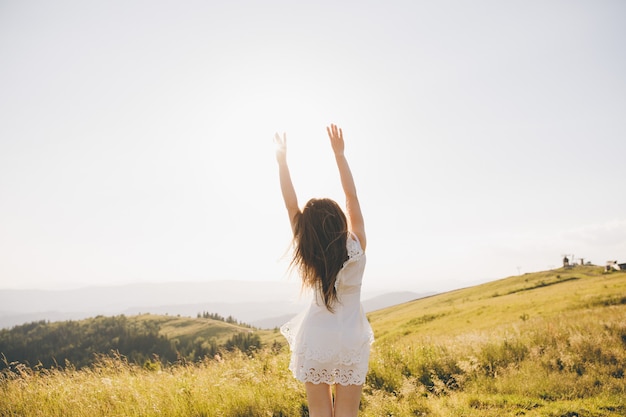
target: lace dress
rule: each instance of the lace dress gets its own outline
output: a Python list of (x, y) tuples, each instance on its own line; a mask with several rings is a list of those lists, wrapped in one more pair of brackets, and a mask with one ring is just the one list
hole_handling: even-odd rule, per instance
[(373, 332), (363, 310), (360, 299), (361, 286), (366, 258), (357, 237), (352, 235), (347, 238), (348, 259), (338, 274), (335, 286), (338, 299), (333, 307), (334, 313), (328, 311), (320, 294), (316, 290), (310, 305), (302, 312), (281, 327), (281, 331), (288, 341), (292, 353), (289, 368), (297, 379), (303, 382), (349, 385), (360, 385), (364, 383), (368, 368), (370, 346), (374, 340)]

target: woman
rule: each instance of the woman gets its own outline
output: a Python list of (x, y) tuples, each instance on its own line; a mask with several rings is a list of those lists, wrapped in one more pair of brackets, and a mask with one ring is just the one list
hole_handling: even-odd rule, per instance
[[(289, 368), (296, 378), (305, 383), (310, 417), (344, 417), (357, 416), (363, 383), (367, 372), (370, 346), (373, 341), (373, 333), (361, 306), (360, 293), (365, 261), (366, 238), (363, 219), (354, 181), (344, 151), (343, 132), (332, 124), (327, 130), (335, 157), (346, 201), (347, 217), (337, 203), (329, 199), (312, 199), (300, 210), (286, 159), (286, 135), (275, 134), (276, 151), (282, 195), (286, 206), (294, 237), (294, 250), (292, 266), (298, 267), (304, 286), (314, 290), (314, 297), (307, 309), (281, 327), (281, 331), (288, 341), (292, 352)], [(333, 385), (335, 389), (334, 404), (332, 392)]]

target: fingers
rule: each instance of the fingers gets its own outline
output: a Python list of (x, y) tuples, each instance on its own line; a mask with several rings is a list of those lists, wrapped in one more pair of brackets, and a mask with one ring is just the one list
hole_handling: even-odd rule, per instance
[(278, 144), (286, 145), (286, 133), (283, 133), (283, 135), (282, 139), (278, 132), (275, 133), (274, 141), (277, 145)]
[(330, 139), (334, 139), (338, 138), (343, 140), (343, 136), (342, 129), (337, 127), (337, 125), (333, 124), (331, 124), (331, 125), (327, 127), (327, 132), (329, 136)]

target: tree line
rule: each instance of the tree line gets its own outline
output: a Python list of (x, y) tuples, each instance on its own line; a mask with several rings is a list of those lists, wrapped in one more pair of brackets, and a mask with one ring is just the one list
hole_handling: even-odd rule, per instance
[(181, 361), (197, 361), (209, 357), (213, 357), (222, 350), (233, 350), (238, 349), (244, 352), (250, 352), (261, 347), (261, 341), (258, 335), (250, 331), (235, 333), (224, 344), (219, 344), (216, 338), (191, 337), (187, 339), (170, 339), (160, 333), (160, 326), (158, 322), (149, 320), (130, 320), (124, 315), (110, 317), (100, 316), (85, 320), (50, 323), (44, 320), (33, 322), (7, 329), (0, 330), (0, 370), (9, 367), (12, 362), (24, 363), (32, 367), (63, 367), (70, 364), (78, 369), (92, 364), (98, 354), (108, 354), (112, 352), (126, 357), (129, 361), (140, 364), (152, 362), (156, 357), (163, 363), (173, 363)]
[(246, 323), (237, 320), (231, 315), (225, 318), (217, 313), (212, 313), (205, 311), (197, 314), (197, 318), (213, 319), (214, 320), (221, 321), (226, 323), (233, 324), (244, 327), (252, 328), (252, 326)]

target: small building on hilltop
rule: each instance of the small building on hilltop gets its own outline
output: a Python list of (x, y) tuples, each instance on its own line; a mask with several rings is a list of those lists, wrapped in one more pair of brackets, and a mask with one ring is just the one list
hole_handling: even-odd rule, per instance
[(568, 254), (564, 255), (560, 255), (563, 256), (562, 263), (563, 261), (563, 268), (572, 268), (577, 266), (578, 265), (583, 266), (587, 265), (588, 266), (593, 265), (592, 263), (588, 261), (585, 264), (585, 258), (575, 258), (573, 254)]
[(607, 272), (615, 270), (620, 271), (626, 271), (626, 263), (618, 263), (618, 261), (614, 260), (610, 261), (606, 261), (605, 271)]

